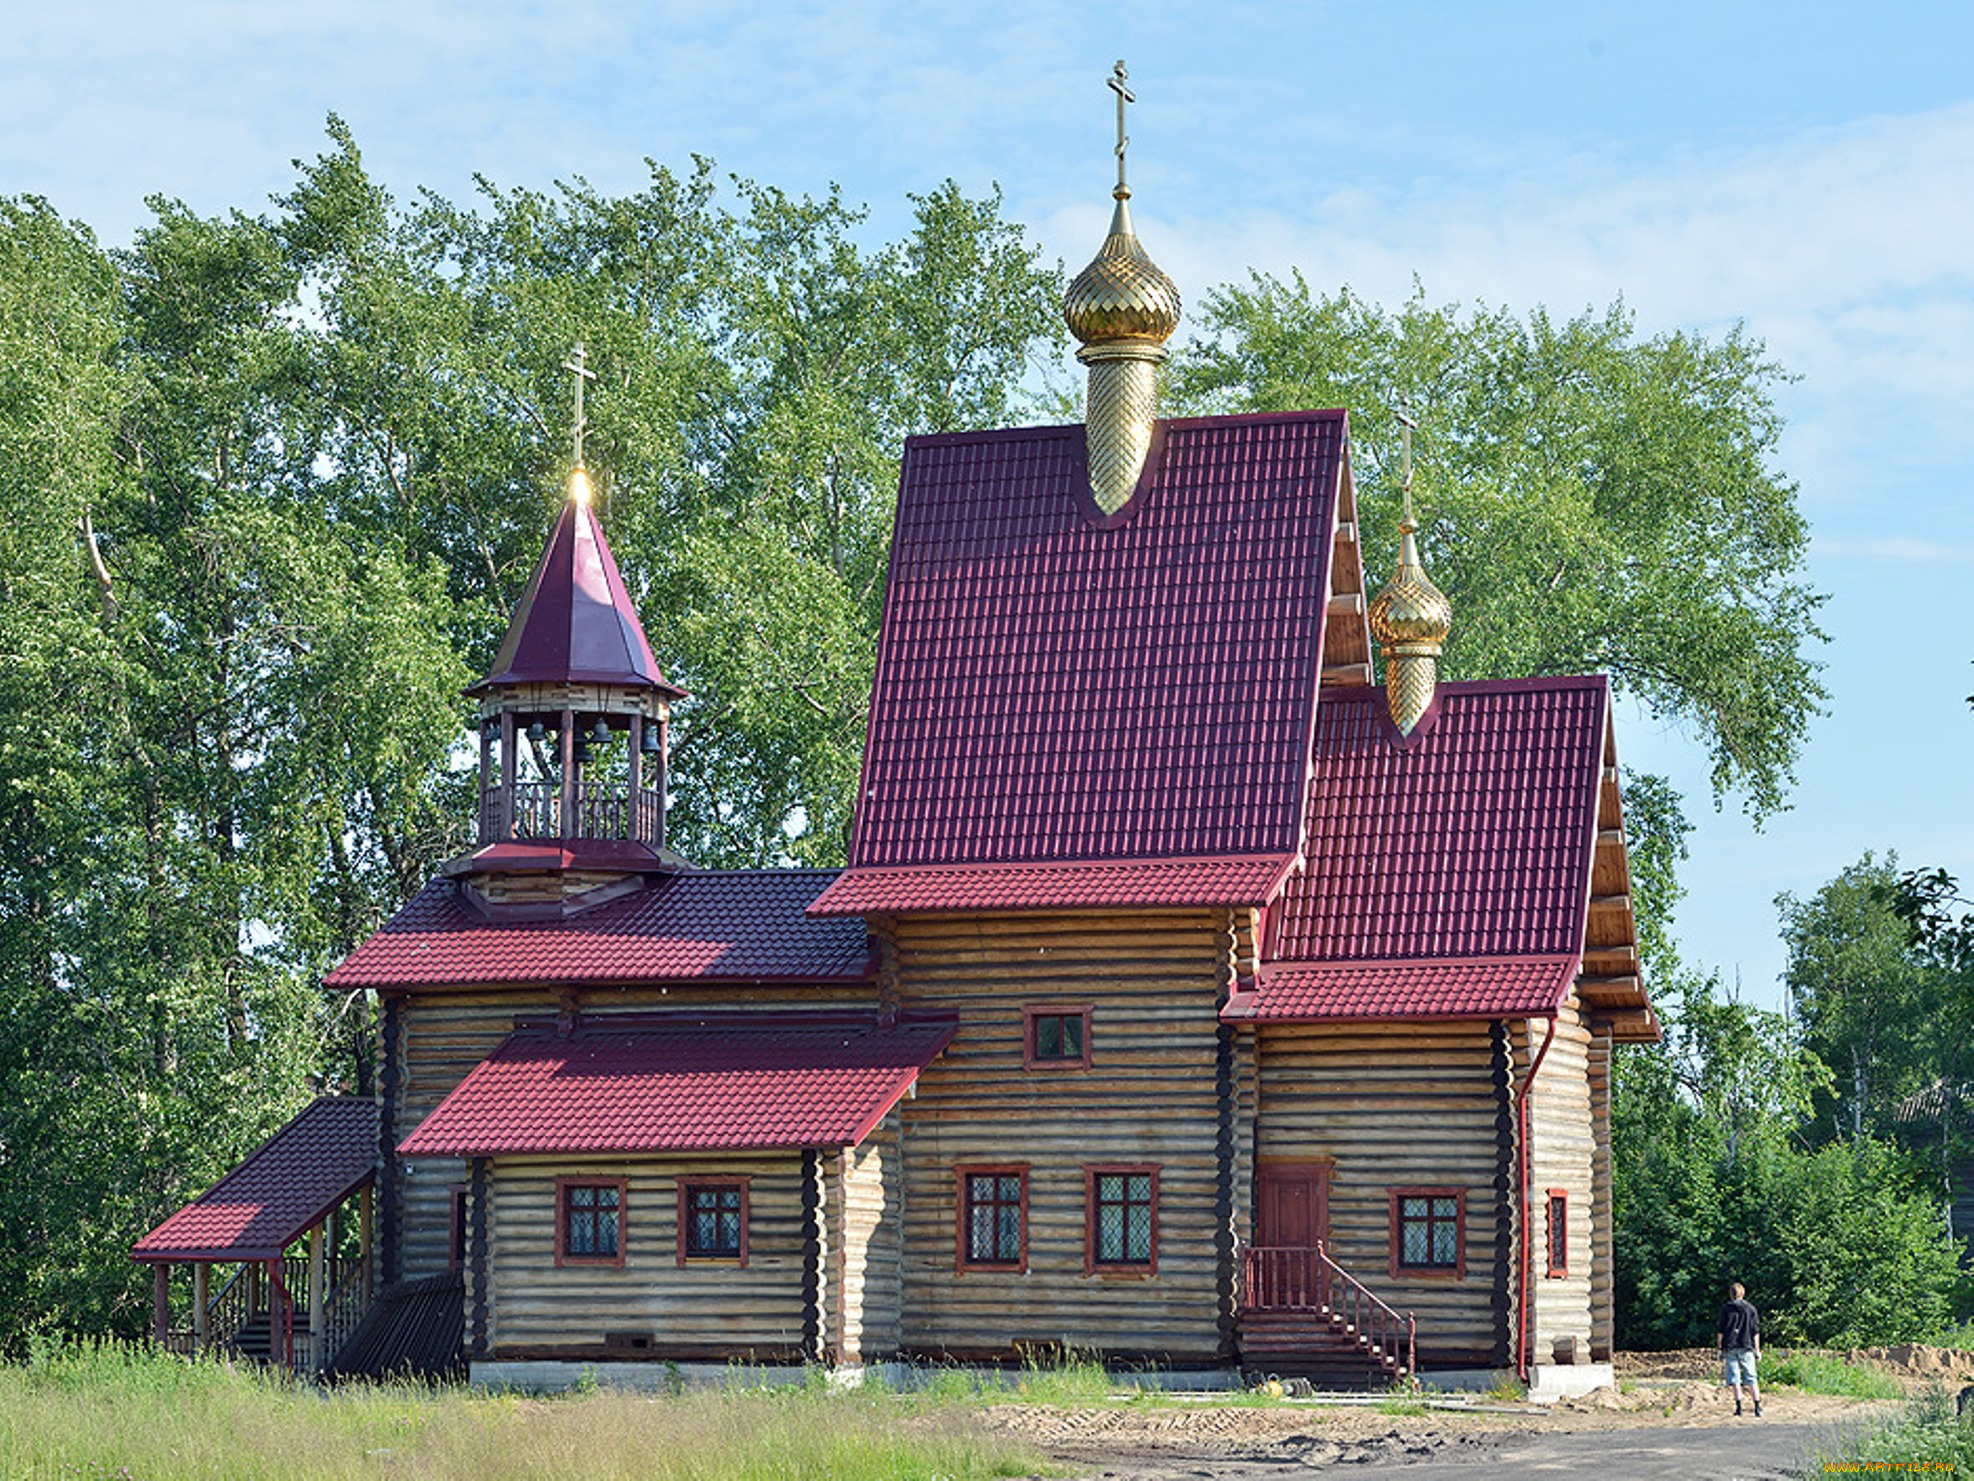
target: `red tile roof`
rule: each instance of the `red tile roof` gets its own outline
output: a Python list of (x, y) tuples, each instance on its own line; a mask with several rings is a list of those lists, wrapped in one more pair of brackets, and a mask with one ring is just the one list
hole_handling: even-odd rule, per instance
[(1405, 744), (1397, 742), (1380, 691), (1332, 691), (1324, 696), (1317, 725), (1306, 873), (1288, 883), (1275, 957), (1286, 960), (1375, 962), (1393, 959), (1577, 955), (1583, 944), (1609, 701), (1607, 682), (1601, 677), (1442, 684), (1433, 720)]
[(855, 1145), (882, 1119), (953, 1036), (954, 1020), (904, 1021), (885, 1027), (864, 1019), (743, 1019), (618, 1026), (594, 1022), (564, 1035), (549, 1027), (517, 1030), (471, 1072), (398, 1148), (404, 1155), (468, 1156), (819, 1148)]
[(808, 908), (812, 916), (991, 910), (1029, 910), (1070, 908), (1229, 907), (1260, 905), (1273, 897), (1294, 861), (1293, 854), (1218, 859), (1113, 861), (1061, 864), (928, 866), (848, 870)]
[(378, 1155), (379, 1111), (373, 1099), (321, 1098), (312, 1103), (209, 1191), (162, 1222), (132, 1248), (133, 1258), (146, 1261), (260, 1259), (278, 1257), (288, 1244), (372, 1179)]
[(531, 682), (597, 682), (652, 688), (680, 698), (684, 692), (666, 681), (655, 660), (594, 511), (587, 503), (566, 500), (539, 564), (515, 612), (491, 672), (470, 693), (492, 686)]
[(836, 876), (834, 870), (694, 871), (655, 879), (639, 891), (565, 919), (496, 921), (483, 914), (449, 881), (432, 882), (328, 976), (326, 985), (344, 988), (535, 983), (636, 983), (682, 981), (844, 982), (868, 977), (870, 947), (862, 921), (809, 920), (803, 911)]
[(1259, 990), (1234, 994), (1221, 1016), (1228, 1020), (1299, 1020), (1484, 1019), (1554, 1015), (1574, 982), (1578, 960), (1573, 954), (1529, 957), (1277, 964), (1264, 966)]
[(1283, 855), (1295, 852), (1320, 666), (1329, 560), (1346, 441), (1341, 411), (1167, 421), (1139, 492), (1120, 523), (1087, 516), (1083, 428), (1079, 426), (921, 438), (907, 444), (851, 865), (853, 875), (873, 867)]

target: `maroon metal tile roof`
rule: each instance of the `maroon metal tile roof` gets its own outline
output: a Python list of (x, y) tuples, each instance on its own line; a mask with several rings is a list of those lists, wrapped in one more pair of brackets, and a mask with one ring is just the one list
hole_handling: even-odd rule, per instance
[(882, 1119), (953, 1036), (955, 1020), (903, 1021), (884, 1027), (869, 1019), (757, 1019), (701, 1020), (673, 1025), (613, 1026), (593, 1023), (563, 1035), (551, 1027), (517, 1030), (471, 1072), (398, 1148), (405, 1155), (471, 1156), (815, 1148), (856, 1145)]
[(1231, 1021), (1312, 1021), (1528, 1017), (1555, 1015), (1574, 980), (1579, 958), (1570, 955), (1523, 957), (1282, 964), (1263, 966), (1259, 990), (1233, 994), (1221, 1017)]
[(1284, 854), (1222, 859), (1100, 861), (1095, 863), (929, 866), (848, 870), (808, 908), (813, 916), (959, 911), (1260, 905), (1274, 897), (1296, 856)]
[(1090, 518), (1081, 426), (920, 438), (907, 443), (851, 864), (854, 872), (873, 867), (1283, 855), (1296, 852), (1324, 625), (1329, 561), (1346, 437), (1345, 414), (1332, 411), (1164, 422), (1141, 489), (1120, 521)]
[(871, 948), (861, 920), (808, 920), (803, 911), (837, 875), (830, 870), (693, 871), (655, 879), (641, 890), (569, 918), (542, 920), (490, 920), (449, 881), (432, 882), (326, 977), (327, 986), (344, 988), (533, 983), (636, 983), (674, 981), (860, 982), (869, 972)]
[(379, 1111), (373, 1099), (318, 1098), (204, 1195), (167, 1218), (133, 1246), (132, 1258), (142, 1261), (199, 1261), (277, 1258), (292, 1241), (372, 1179), (378, 1155)]
[(468, 692), (498, 685), (532, 682), (596, 682), (653, 688), (679, 698), (684, 692), (665, 679), (656, 662), (592, 507), (572, 498), (566, 501), (539, 563), (514, 614), (490, 674)]
[(1606, 680), (1598, 677), (1442, 684), (1432, 721), (1399, 744), (1378, 690), (1326, 692), (1317, 723), (1305, 874), (1289, 881), (1273, 959), (1316, 961), (1576, 955), (1583, 944), (1609, 701)]

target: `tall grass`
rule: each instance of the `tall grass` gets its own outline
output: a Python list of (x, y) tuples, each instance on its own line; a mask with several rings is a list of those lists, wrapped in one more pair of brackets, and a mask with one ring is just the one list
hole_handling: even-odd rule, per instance
[(1758, 1374), (1760, 1383), (1789, 1385), (1809, 1393), (1842, 1396), (1871, 1400), (1902, 1399), (1905, 1391), (1896, 1380), (1878, 1369), (1814, 1351), (1781, 1351), (1761, 1362)]
[(1943, 1391), (1935, 1390), (1912, 1402), (1901, 1416), (1883, 1424), (1847, 1435), (1836, 1447), (1822, 1452), (1807, 1475), (1888, 1473), (1895, 1467), (1907, 1471), (1928, 1470), (1941, 1475), (1974, 1473), (1974, 1428), (1958, 1420), (1954, 1399)]
[(392, 1386), (323, 1391), (211, 1362), (189, 1362), (143, 1349), (106, 1344), (37, 1354), (25, 1367), (0, 1369), (0, 1476), (11, 1478), (223, 1478), (227, 1481), (286, 1481), (295, 1477), (484, 1481), (573, 1475), (665, 1481), (778, 1481), (783, 1478), (901, 1481), (938, 1476), (965, 1481), (1035, 1473), (1042, 1461), (1026, 1446), (973, 1429), (964, 1410), (950, 1403), (812, 1386), (693, 1393), (657, 1398), (602, 1392), (552, 1400)]

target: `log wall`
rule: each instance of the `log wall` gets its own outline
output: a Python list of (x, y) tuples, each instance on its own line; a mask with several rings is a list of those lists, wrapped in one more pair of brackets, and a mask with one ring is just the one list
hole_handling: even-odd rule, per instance
[(895, 1109), (861, 1145), (830, 1154), (826, 1172), (825, 1198), (829, 1277), (826, 1284), (826, 1343), (838, 1361), (849, 1365), (890, 1359), (899, 1349), (902, 1284), (901, 1206), (898, 1165), (902, 1114)]
[[(801, 1153), (719, 1154), (657, 1158), (506, 1158), (491, 1162), (488, 1227), (488, 1344), (493, 1358), (635, 1358), (791, 1360), (801, 1354), (804, 1318)], [(556, 1178), (626, 1179), (623, 1265), (556, 1264)], [(748, 1177), (747, 1262), (679, 1262), (678, 1183), (681, 1177)], [(649, 1337), (649, 1346), (606, 1345), (606, 1332)]]
[[(1220, 1296), (1229, 1241), (1217, 1237), (1221, 1085), (1239, 1072), (1231, 1056), (1223, 1073), (1218, 1006), (1231, 979), (1236, 930), (1226, 911), (1180, 914), (918, 918), (879, 924), (886, 951), (884, 990), (905, 1005), (958, 1011), (958, 1034), (902, 1108), (903, 1348), (922, 1355), (991, 1360), (1012, 1356), (1025, 1345), (1060, 1344), (1121, 1358), (1152, 1356), (1176, 1363), (1213, 1363), (1221, 1358)], [(1085, 1273), (1085, 1166), (1098, 1163), (1155, 1164), (1159, 1170), (1156, 1275)], [(975, 1163), (1028, 1165), (1028, 1253), (1025, 1273), (958, 1271), (958, 1165)], [(1091, 1007), (1090, 1067), (1024, 1069), (1024, 1006)]]
[[(1256, 1148), (1260, 1160), (1329, 1160), (1333, 1165), (1329, 1193), (1329, 1227), (1332, 1258), (1392, 1307), (1416, 1313), (1421, 1366), (1488, 1366), (1496, 1361), (1499, 1320), (1495, 1298), (1502, 1190), (1498, 1187), (1497, 1100), (1489, 1026), (1483, 1023), (1421, 1025), (1367, 1024), (1263, 1024), (1259, 1030), (1259, 1107)], [(1464, 1195), (1464, 1276), (1391, 1275), (1391, 1192), (1406, 1187), (1459, 1189)], [(1253, 1223), (1243, 1222), (1243, 1240), (1255, 1239)]]
[[(1557, 1339), (1575, 1338), (1586, 1361), (1593, 1347), (1592, 1294), (1597, 1195), (1593, 1168), (1596, 1156), (1589, 1067), (1592, 1038), (1572, 994), (1559, 1013), (1554, 1038), (1536, 1074), (1528, 1102), (1530, 1237), (1529, 1278), (1531, 1361), (1544, 1364), (1554, 1361)], [(1567, 1193), (1568, 1274), (1558, 1277), (1548, 1275), (1549, 1228), (1548, 1195), (1553, 1188)], [(1522, 1083), (1531, 1050), (1538, 1051), (1548, 1028), (1546, 1021), (1530, 1020), (1522, 1026), (1517, 1080)]]
[(1591, 1356), (1594, 1361), (1609, 1361), (1614, 1347), (1615, 1320), (1612, 1145), (1611, 1140), (1611, 1076), (1613, 1041), (1610, 1024), (1591, 1019), (1592, 1040), (1588, 1053), (1588, 1075), (1593, 1142), (1591, 1222), (1592, 1269), (1591, 1274)]

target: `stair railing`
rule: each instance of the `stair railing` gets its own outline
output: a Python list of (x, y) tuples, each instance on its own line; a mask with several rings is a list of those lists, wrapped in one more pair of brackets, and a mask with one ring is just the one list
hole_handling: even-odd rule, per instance
[(1321, 1314), (1341, 1325), (1357, 1343), (1405, 1376), (1416, 1373), (1416, 1320), (1413, 1312), (1400, 1313), (1336, 1263), (1320, 1240), (1315, 1246), (1247, 1246), (1243, 1259), (1243, 1307), (1259, 1311), (1301, 1311)]
[(316, 1358), (317, 1369), (328, 1369), (357, 1326), (367, 1308), (364, 1299), (364, 1258), (358, 1254), (330, 1259), (327, 1274), (329, 1289), (325, 1300), (322, 1351)]
[(206, 1317), (208, 1346), (215, 1351), (227, 1348), (241, 1330), (253, 1318), (250, 1264), (243, 1263), (208, 1301)]

